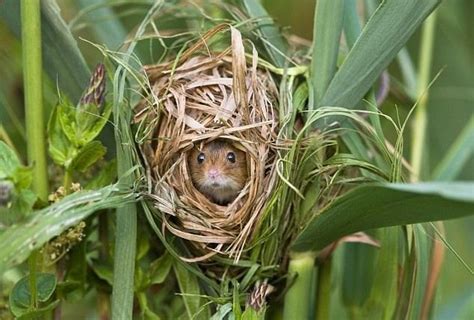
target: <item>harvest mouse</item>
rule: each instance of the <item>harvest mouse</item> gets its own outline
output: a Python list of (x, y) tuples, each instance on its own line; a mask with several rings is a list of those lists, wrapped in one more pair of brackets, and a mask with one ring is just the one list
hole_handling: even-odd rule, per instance
[(245, 152), (241, 151), (228, 142), (221, 140), (216, 140), (199, 147), (195, 147), (189, 154), (187, 159), (193, 183), (196, 188), (213, 202), (222, 205), (226, 205), (235, 199), (246, 183), (247, 177), (247, 161)]

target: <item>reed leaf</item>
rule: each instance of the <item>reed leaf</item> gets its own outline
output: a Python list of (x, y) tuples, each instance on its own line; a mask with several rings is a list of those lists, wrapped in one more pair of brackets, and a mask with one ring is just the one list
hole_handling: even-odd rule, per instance
[[(341, 106), (352, 108), (358, 103), (413, 33), (431, 12), (439, 4), (441, 0), (422, 0), (418, 1), (404, 0), (386, 0), (379, 6), (366, 25), (357, 41), (331, 82), (319, 105), (326, 106)], [(332, 123), (327, 119), (326, 124)]]
[(327, 245), (345, 235), (360, 231), (384, 227), (458, 218), (474, 215), (474, 195), (472, 191), (474, 183), (431, 183), (409, 184), (369, 184), (358, 187), (335, 200), (310, 221), (308, 225), (298, 237), (291, 248), (295, 251), (321, 250)]
[(32, 213), (30, 218), (24, 222), (12, 226), (0, 232), (0, 242), (2, 245), (0, 248), (0, 274), (6, 270), (26, 260), (33, 250), (41, 248), (45, 243), (65, 230), (83, 220), (96, 211), (109, 208), (119, 208), (129, 203), (133, 203), (137, 199), (137, 195), (133, 191), (118, 184), (113, 184), (98, 190), (88, 191), (83, 191), (69, 195), (60, 201), (51, 205), (46, 208)]

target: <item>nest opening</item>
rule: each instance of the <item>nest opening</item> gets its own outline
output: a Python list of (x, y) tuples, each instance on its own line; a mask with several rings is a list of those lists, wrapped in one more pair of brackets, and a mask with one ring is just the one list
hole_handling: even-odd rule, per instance
[[(265, 206), (277, 180), (276, 172), (278, 121), (275, 106), (278, 102), (278, 90), (269, 71), (260, 67), (257, 53), (254, 49), (250, 58), (246, 58), (243, 41), (239, 32), (231, 27), (232, 46), (226, 50), (217, 52), (198, 50), (205, 45), (205, 37), (200, 46), (195, 44), (183, 54), (181, 60), (145, 67), (151, 86), (149, 97), (141, 102), (135, 119), (146, 124), (148, 135), (141, 147), (152, 181), (153, 189), (149, 196), (160, 215), (164, 227), (175, 235), (188, 241), (195, 257), (187, 260), (204, 261), (216, 253), (239, 259), (256, 230)], [(244, 154), (247, 176), (239, 191), (231, 201), (220, 203), (208, 195), (197, 185), (190, 162), (207, 146), (218, 141), (236, 149), (233, 156)], [(228, 152), (223, 155), (232, 158)]]

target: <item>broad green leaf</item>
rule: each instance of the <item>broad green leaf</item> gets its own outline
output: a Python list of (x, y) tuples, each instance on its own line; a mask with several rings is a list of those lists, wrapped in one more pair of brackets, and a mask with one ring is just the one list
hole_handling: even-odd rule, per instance
[(209, 309), (203, 305), (204, 299), (201, 298), (201, 293), (197, 277), (191, 273), (179, 262), (175, 261), (173, 265), (174, 269), (178, 282), (180, 290), (186, 308), (187, 314), (189, 319), (209, 319)]
[(249, 305), (244, 311), (242, 314), (241, 320), (264, 320), (265, 318), (265, 314), (264, 310), (257, 311), (251, 307)]
[(458, 218), (474, 215), (474, 183), (460, 183), (431, 183), (409, 184), (370, 184), (358, 187), (339, 197), (330, 204), (311, 220), (307, 226), (294, 242), (292, 249), (296, 251), (321, 250), (327, 245), (345, 235), (361, 231), (384, 227)]
[[(319, 105), (320, 101), (327, 89), (330, 82), (333, 78), (336, 71), (336, 66), (339, 48), (340, 38), (343, 24), (344, 8), (344, 0), (319, 0), (316, 4), (314, 17), (313, 32), (313, 48), (310, 73), (313, 90), (313, 100), (316, 105)], [(308, 106), (313, 109), (316, 106)]]
[(61, 97), (61, 99), (57, 106), (57, 116), (59, 120), (60, 126), (64, 134), (71, 143), (75, 146), (79, 146), (78, 136), (77, 138), (78, 127), (77, 129), (78, 124), (76, 120), (76, 109), (67, 98)]
[(85, 172), (88, 168), (99, 160), (102, 159), (106, 152), (106, 148), (102, 144), (100, 141), (93, 141), (83, 146), (71, 162), (69, 168), (72, 170), (76, 170), (80, 172)]
[(251, 18), (258, 19), (257, 25), (267, 52), (271, 59), (272, 63), (279, 67), (285, 67), (285, 55), (287, 51), (286, 44), (281, 35), (280, 31), (273, 23), (270, 17), (261, 3), (257, 0), (243, 0), (243, 4), (248, 13)]
[(33, 250), (41, 248), (45, 243), (65, 230), (81, 221), (94, 212), (106, 208), (117, 208), (136, 201), (136, 195), (133, 191), (116, 184), (98, 190), (77, 192), (66, 197), (60, 201), (34, 213), (27, 221), (12, 226), (0, 233), (0, 243), (5, 244), (0, 247), (0, 273), (24, 261), (30, 254)]
[[(16, 316), (20, 316), (27, 311), (31, 304), (31, 296), (29, 280), (29, 275), (22, 277), (15, 285), (9, 297), (9, 301), (11, 308), (12, 313)], [(54, 274), (46, 273), (38, 273), (36, 276), (36, 282), (37, 298), (39, 302), (46, 302), (52, 295), (56, 287), (56, 277)]]
[[(89, 70), (73, 36), (68, 27), (61, 16), (60, 10), (54, 0), (41, 0), (42, 37), (44, 68), (53, 82), (57, 84), (61, 92), (66, 92), (72, 101), (77, 101), (81, 95), (83, 87), (88, 83), (89, 77)], [(16, 0), (8, 0), (0, 2), (0, 18), (5, 21), (18, 38), (20, 34), (20, 1)]]
[[(377, 9), (364, 28), (360, 36), (331, 82), (319, 105), (324, 106), (341, 106), (349, 108), (353, 107), (359, 102), (376, 80), (423, 21), (436, 7), (441, 0), (385, 0)], [(332, 119), (326, 119), (326, 124), (331, 123)]]
[(166, 252), (159, 258), (151, 263), (149, 270), (148, 270), (151, 283), (154, 284), (158, 284), (163, 283), (166, 278), (170, 272), (173, 261), (173, 260), (172, 256), (168, 253)]

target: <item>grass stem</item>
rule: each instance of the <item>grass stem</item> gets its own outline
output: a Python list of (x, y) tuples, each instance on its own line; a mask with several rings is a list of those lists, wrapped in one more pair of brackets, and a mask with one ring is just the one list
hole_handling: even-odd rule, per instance
[[(23, 54), (22, 57), (24, 81), (26, 125), (27, 139), (28, 163), (33, 166), (33, 188), (40, 199), (46, 200), (48, 195), (48, 184), (46, 154), (45, 143), (45, 127), (43, 111), (42, 65), (41, 34), (40, 0), (21, 0), (22, 50)], [(29, 261), (29, 267), (30, 275), (29, 280), (31, 299), (31, 308), (37, 308), (38, 306), (36, 270), (37, 264), (38, 253), (35, 249), (30, 256)]]
[(423, 179), (422, 172), (422, 166), (424, 162), (426, 137), (427, 121), (427, 108), (429, 89), (431, 66), (432, 62), (433, 48), (435, 37), (436, 11), (434, 11), (427, 19), (424, 23), (422, 33), (419, 62), (417, 93), (417, 97), (419, 97), (419, 103), (415, 111), (415, 118), (413, 124), (411, 158), (412, 169), (411, 178), (413, 182)]
[(314, 252), (306, 252), (302, 253), (291, 255), (289, 266), (288, 273), (297, 277), (289, 289), (285, 296), (284, 305), (284, 310), (283, 319), (308, 319), (310, 313), (312, 301), (311, 294), (311, 289), (314, 278), (314, 265), (316, 256)]

